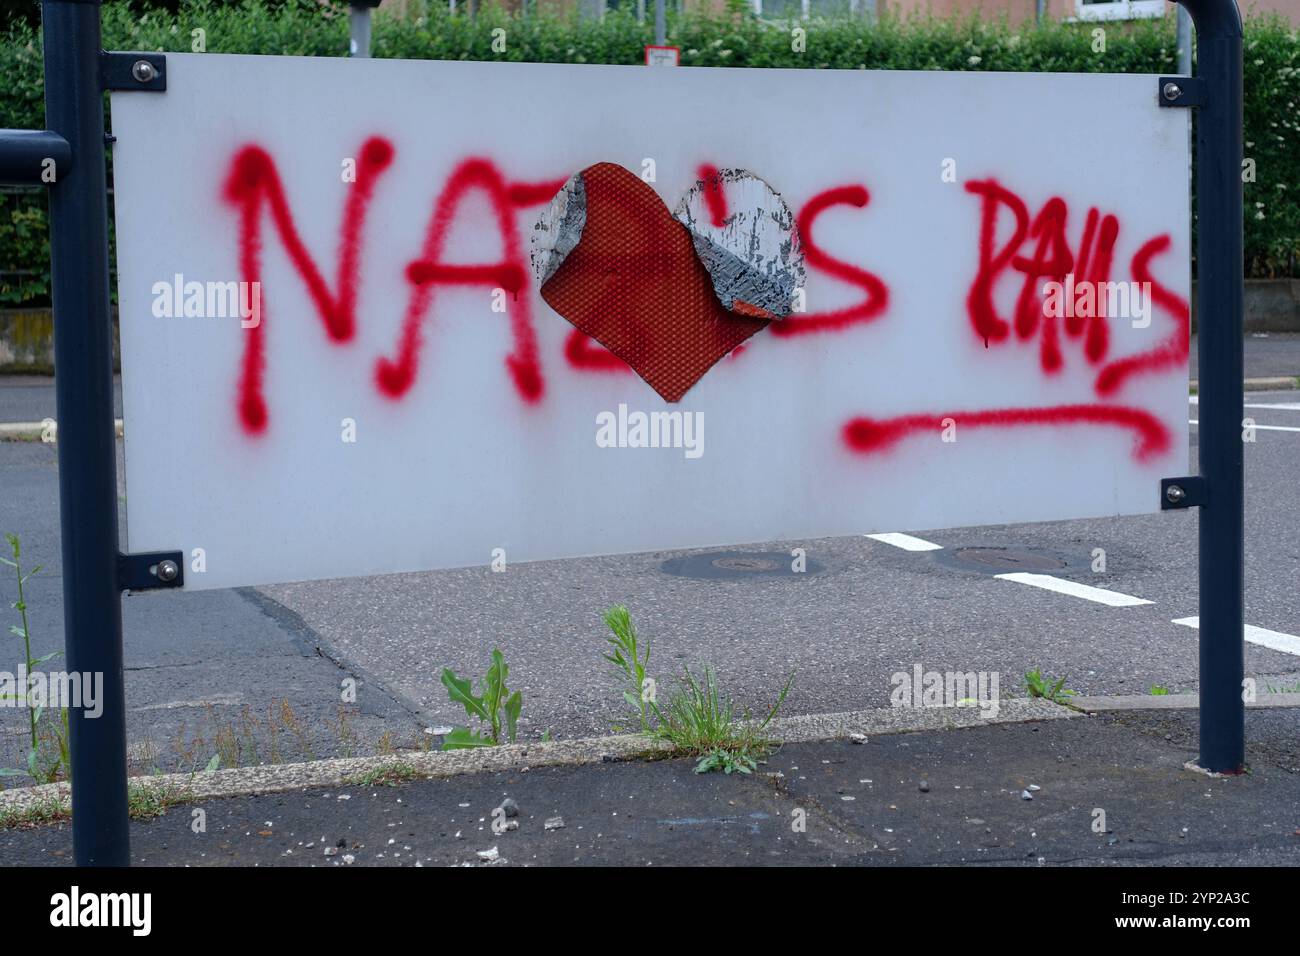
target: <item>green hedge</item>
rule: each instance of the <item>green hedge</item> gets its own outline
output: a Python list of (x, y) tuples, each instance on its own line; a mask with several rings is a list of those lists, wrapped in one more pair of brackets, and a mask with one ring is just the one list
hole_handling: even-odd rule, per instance
[[(1099, 49), (1097, 25), (1053, 24), (1023, 29), (972, 20), (884, 20), (875, 25), (851, 19), (805, 21), (806, 51), (792, 50), (791, 23), (762, 22), (739, 11), (720, 17), (669, 17), (669, 42), (681, 47), (683, 65), (819, 68), (1103, 72), (1176, 72), (1173, 18), (1104, 26), (1104, 49)], [(1290, 25), (1275, 17), (1248, 20), (1245, 59), (1245, 154), (1254, 161), (1255, 181), (1246, 183), (1245, 247), (1248, 276), (1300, 275), (1300, 37)], [(379, 14), (374, 23), (373, 54), (380, 57), (640, 64), (653, 26), (637, 24), (629, 14), (614, 12), (599, 22), (552, 16), (517, 18), (489, 6), (475, 19), (446, 13), (446, 4), (431, 0), (427, 19), (402, 21)], [(154, 11), (143, 15), (124, 2), (104, 6), (104, 40), (106, 48), (190, 51), (193, 30), (203, 29), (208, 52), (339, 56), (347, 49), (347, 7), (325, 8), (306, 0), (291, 0), (270, 10), (259, 0), (226, 5), (190, 0), (175, 14)], [(0, 303), (41, 304), (48, 294), (48, 249), (43, 196), (9, 191), (0, 194)], [(39, 36), (21, 23), (0, 38), (0, 127), (43, 127)], [(506, 28), (506, 52), (492, 52), (493, 29)], [(1116, 153), (1118, 171), (1126, 158)]]

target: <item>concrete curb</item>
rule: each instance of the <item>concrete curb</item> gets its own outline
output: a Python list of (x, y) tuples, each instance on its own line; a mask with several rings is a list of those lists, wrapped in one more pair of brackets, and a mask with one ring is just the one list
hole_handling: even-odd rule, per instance
[[(1105, 697), (1075, 697), (1070, 699), (1070, 705), (1088, 713), (1152, 710), (1199, 710), (1199, 697), (1195, 694), (1148, 695), (1121, 695)], [(1300, 707), (1300, 693), (1263, 693), (1257, 695), (1256, 700), (1246, 705), (1248, 709), (1258, 709)]]
[[(617, 735), (565, 741), (537, 742), (461, 751), (403, 752), (385, 756), (331, 759), (302, 763), (226, 769), (207, 773), (154, 775), (130, 778), (131, 788), (178, 802), (347, 785), (361, 776), (393, 769), (413, 777), (436, 778), (511, 770), (525, 772), (534, 767), (585, 765), (624, 760), (664, 758), (672, 753), (668, 744), (635, 735)], [(1003, 700), (996, 715), (983, 717), (980, 707), (934, 708), (890, 708), (833, 714), (798, 716), (773, 721), (769, 735), (785, 744), (886, 734), (966, 728), (988, 724), (1029, 722), (1079, 717), (1075, 711), (1039, 698)], [(0, 812), (18, 813), (30, 809), (57, 806), (66, 810), (70, 802), (70, 785), (57, 783), (0, 792)]]
[[(45, 422), (11, 422), (9, 423), (0, 423), (0, 441), (42, 441), (44, 437), (46, 426)], [(124, 431), (123, 419), (115, 419), (115, 431), (118, 438), (123, 437)], [(57, 439), (57, 423), (55, 429), (55, 435)]]

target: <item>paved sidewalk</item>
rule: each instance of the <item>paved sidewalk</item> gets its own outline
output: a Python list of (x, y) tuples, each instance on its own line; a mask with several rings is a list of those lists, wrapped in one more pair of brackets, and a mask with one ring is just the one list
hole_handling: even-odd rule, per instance
[[(1300, 334), (1288, 333), (1248, 333), (1244, 339), (1244, 363), (1246, 379), (1262, 379), (1283, 377), (1293, 379), (1300, 377)], [(1197, 336), (1193, 335), (1191, 339), (1189, 365), (1189, 379), (1196, 380), (1198, 376)]]
[[(1214, 779), (1183, 766), (1194, 754), (1194, 714), (1158, 712), (872, 736), (863, 744), (844, 741), (785, 745), (755, 777), (695, 775), (688, 760), (635, 761), (513, 770), (385, 785), (353, 786), (211, 800), (173, 808), (160, 818), (132, 825), (133, 860), (154, 865), (404, 866), (511, 865), (927, 865), (934, 864), (1079, 865), (1300, 864), (1300, 781), (1294, 749), (1300, 710), (1250, 712), (1251, 774)], [(68, 863), (72, 854), (69, 826), (0, 830), (0, 861), (15, 865)], [(516, 829), (493, 833), (494, 810), (509, 796), (517, 804)], [(203, 810), (206, 831), (194, 833), (195, 810)]]

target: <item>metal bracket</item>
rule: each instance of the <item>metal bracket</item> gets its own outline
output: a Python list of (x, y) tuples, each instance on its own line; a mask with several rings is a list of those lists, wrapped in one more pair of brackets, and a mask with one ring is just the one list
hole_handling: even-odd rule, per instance
[(102, 51), (100, 55), (100, 77), (102, 90), (166, 92), (166, 58), (164, 54)]
[(1161, 510), (1173, 510), (1204, 506), (1207, 502), (1207, 488), (1205, 480), (1202, 476), (1188, 476), (1175, 478), (1166, 478), (1161, 480)]
[(1158, 78), (1157, 93), (1158, 106), (1165, 108), (1190, 108), (1204, 105), (1206, 101), (1205, 84), (1201, 78), (1186, 76), (1163, 76)]
[(118, 555), (118, 589), (124, 591), (139, 591), (164, 588), (180, 588), (183, 584), (183, 554), (180, 550)]

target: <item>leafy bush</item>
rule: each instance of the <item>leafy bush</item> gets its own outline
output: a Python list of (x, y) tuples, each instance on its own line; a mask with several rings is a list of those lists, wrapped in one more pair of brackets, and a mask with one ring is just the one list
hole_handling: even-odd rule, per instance
[[(806, 53), (792, 50), (790, 24), (758, 19), (733, 6), (720, 15), (669, 16), (669, 42), (681, 47), (684, 66), (1164, 73), (1177, 71), (1173, 17), (1106, 26), (1104, 51), (1095, 50), (1094, 24), (1049, 23), (1039, 27), (973, 20), (883, 19), (875, 26), (857, 18), (817, 19), (797, 24), (806, 31)], [(1245, 251), (1248, 276), (1300, 275), (1300, 35), (1278, 17), (1254, 17), (1247, 22), (1244, 65), (1246, 156), (1255, 162), (1255, 181), (1246, 183)], [(613, 11), (599, 22), (558, 15), (516, 16), (486, 3), (476, 18), (448, 12), (446, 3), (429, 0), (427, 17), (405, 20), (379, 13), (374, 20), (374, 57), (634, 64), (643, 62), (643, 45), (653, 41), (653, 23), (638, 24), (630, 12)], [(298, 0), (243, 0), (239, 3), (182, 0), (175, 13), (154, 8), (143, 14), (124, 1), (103, 7), (104, 44), (109, 49), (189, 52), (200, 28), (208, 52), (326, 56), (344, 54), (348, 46), (347, 6)], [(49, 287), (44, 198), (38, 192), (5, 196), (0, 205), (0, 302), (42, 303)], [(43, 124), (40, 42), (36, 29), (19, 21), (0, 37), (0, 128), (41, 128)], [(492, 51), (493, 29), (507, 29), (505, 52)]]

